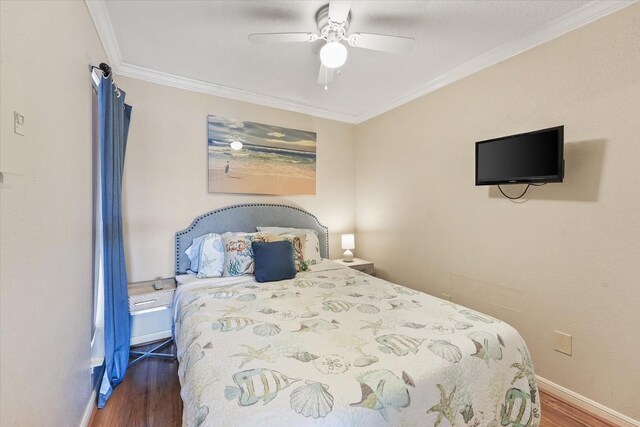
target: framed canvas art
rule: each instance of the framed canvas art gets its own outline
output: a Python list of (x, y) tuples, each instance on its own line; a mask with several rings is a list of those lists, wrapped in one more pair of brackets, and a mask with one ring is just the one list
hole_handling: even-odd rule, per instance
[(208, 192), (213, 193), (231, 193), (289, 195), (314, 195), (316, 191), (316, 133), (308, 131), (299, 130), (245, 121), (241, 121), (210, 115), (207, 120), (208, 128)]

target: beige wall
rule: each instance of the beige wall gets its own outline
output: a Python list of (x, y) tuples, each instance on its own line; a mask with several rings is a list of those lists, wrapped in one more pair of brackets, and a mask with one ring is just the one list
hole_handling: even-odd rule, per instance
[[(88, 65), (103, 62), (105, 55), (85, 3), (77, 1), (62, 2), (2, 1), (0, 5), (0, 170), (2, 177), (0, 194), (0, 426), (58, 426), (79, 424), (91, 393), (89, 366), (92, 299), (92, 209), (91, 80)], [(26, 137), (13, 134), (13, 110), (25, 114)]]
[[(330, 254), (335, 257), (340, 255), (339, 233), (354, 231), (355, 218), (354, 126), (314, 117), (159, 85), (117, 76), (117, 83), (127, 91), (127, 100), (133, 107), (125, 164), (124, 191), (124, 209), (125, 245), (129, 280), (135, 281), (172, 276), (175, 270), (174, 242), (175, 232), (186, 228), (196, 216), (217, 208), (239, 203), (261, 202), (290, 204), (311, 211), (330, 231)], [(317, 195), (311, 196), (279, 197), (207, 193), (207, 118), (209, 114), (317, 132)]]
[[(640, 6), (636, 5), (486, 70), (356, 127), (313, 117), (117, 77), (134, 107), (125, 168), (125, 240), (130, 281), (172, 275), (174, 234), (202, 212), (231, 204), (250, 202), (289, 203), (312, 211), (331, 231), (331, 256), (340, 256), (339, 234), (358, 227), (356, 255), (373, 259), (381, 276), (437, 295), (448, 292), (456, 301), (502, 318), (517, 326), (529, 344), (540, 375), (635, 418), (640, 418), (635, 387), (640, 380), (640, 315), (637, 308), (640, 300), (640, 192), (637, 182), (640, 126)], [(91, 101), (88, 65), (106, 59), (84, 2), (1, 2), (0, 7), (1, 52), (0, 67), (0, 295), (0, 425), (77, 425), (90, 396), (89, 357), (91, 302)], [(206, 115), (213, 114), (318, 132), (317, 196), (281, 197), (207, 194), (206, 181)], [(559, 124), (565, 124), (567, 172), (565, 183), (531, 189), (527, 203), (509, 203), (491, 188), (473, 186), (473, 141)], [(574, 335), (574, 357), (565, 356), (552, 350), (553, 329)], [(13, 134), (13, 110), (26, 114), (27, 136)]]
[[(494, 66), (358, 126), (356, 139), (357, 255), (376, 261), (376, 270), (383, 277), (435, 295), (451, 294), (454, 301), (489, 313), (510, 322), (522, 333), (530, 348), (539, 375), (639, 420), (640, 408), (637, 386), (640, 382), (640, 78), (640, 4), (624, 10)], [(525, 203), (514, 203), (502, 197), (495, 188), (474, 186), (474, 141), (563, 124), (565, 125), (566, 182), (530, 189)], [(573, 358), (553, 351), (553, 330), (559, 330), (573, 335)], [(506, 190), (517, 195), (521, 185)]]

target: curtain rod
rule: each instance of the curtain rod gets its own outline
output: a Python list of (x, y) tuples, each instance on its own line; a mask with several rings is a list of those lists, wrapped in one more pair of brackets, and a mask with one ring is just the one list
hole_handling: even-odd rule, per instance
[(92, 71), (95, 69), (102, 71), (104, 77), (108, 77), (111, 73), (111, 68), (108, 64), (104, 63), (100, 63), (99, 66), (90, 65), (90, 70)]
[[(103, 74), (103, 78), (108, 78), (111, 74), (111, 68), (108, 64), (104, 63), (100, 63), (99, 66), (90, 65), (90, 69), (91, 73), (94, 69), (100, 70)], [(117, 97), (120, 97), (121, 95), (120, 91), (117, 85), (113, 79), (111, 80), (112, 84), (115, 88), (116, 93)]]

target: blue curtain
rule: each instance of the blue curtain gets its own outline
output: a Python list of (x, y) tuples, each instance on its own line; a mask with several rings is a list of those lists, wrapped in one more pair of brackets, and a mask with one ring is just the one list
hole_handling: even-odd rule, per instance
[(124, 104), (125, 92), (116, 88), (111, 76), (101, 79), (98, 90), (99, 136), (100, 144), (101, 192), (102, 216), (104, 284), (104, 328), (105, 350), (105, 370), (100, 389), (97, 407), (103, 408), (115, 388), (124, 378), (128, 364), (130, 345), (130, 329), (128, 303), (127, 281), (123, 242), (121, 198), (125, 152), (131, 112), (131, 106)]

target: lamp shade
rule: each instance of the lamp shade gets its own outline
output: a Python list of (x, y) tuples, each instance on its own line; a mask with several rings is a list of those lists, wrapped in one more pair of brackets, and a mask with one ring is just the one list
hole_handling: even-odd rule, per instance
[(342, 249), (348, 249), (346, 250), (355, 249), (355, 239), (354, 234), (343, 234), (342, 237)]
[(347, 48), (342, 44), (336, 41), (330, 41), (321, 48), (320, 53), (320, 58), (323, 65), (328, 68), (338, 68), (342, 66), (346, 61), (348, 54)]

